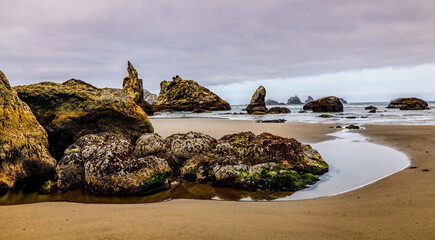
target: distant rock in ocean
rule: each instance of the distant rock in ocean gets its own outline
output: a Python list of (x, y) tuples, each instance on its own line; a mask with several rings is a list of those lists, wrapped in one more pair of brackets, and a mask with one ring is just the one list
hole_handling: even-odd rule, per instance
[(314, 100), (311, 96), (308, 96), (308, 98), (305, 102), (305, 104), (310, 102)]
[(291, 113), (290, 109), (289, 109), (286, 107), (274, 107), (270, 108), (267, 112), (269, 114), (282, 114)]
[(347, 101), (342, 98), (339, 98), (340, 102), (343, 104), (347, 104)]
[(255, 92), (252, 97), (251, 100), (250, 104), (247, 106), (246, 110), (248, 113), (249, 114), (261, 114), (261, 113), (265, 114), (267, 111), (265, 100), (266, 93), (266, 89), (262, 86), (260, 86)]
[(0, 191), (6, 190), (29, 184), (34, 184), (40, 181), (42, 182), (53, 176), (56, 164), (56, 160), (52, 158), (48, 150), (48, 141), (46, 132), (37, 120), (27, 104), (20, 100), (15, 90), (11, 88), (8, 80), (4, 74), (0, 71), (0, 160)]
[(327, 97), (324, 97), (317, 100), (312, 101), (304, 105), (303, 108), (305, 110), (311, 110), (314, 112), (342, 112), (343, 110), (343, 105), (340, 100), (337, 97), (331, 96)]
[(231, 109), (230, 105), (208, 89), (200, 85), (193, 80), (184, 80), (177, 75), (173, 79), (172, 81), (162, 81), (160, 85), (161, 89), (158, 97), (152, 104), (153, 109), (156, 111), (161, 111), (165, 109), (171, 109), (177, 111), (191, 111), (195, 109), (214, 110), (229, 110)]
[(275, 100), (271, 99), (268, 99), (265, 101), (266, 105), (286, 105), (285, 103), (281, 103)]
[(116, 133), (121, 133), (129, 139), (134, 141), (144, 133), (153, 132), (153, 127), (147, 115), (141, 107), (134, 102), (132, 98), (123, 89), (114, 89), (106, 88), (100, 89), (93, 86), (80, 80), (71, 79), (61, 84), (57, 83), (47, 82), (23, 86), (14, 87), (21, 99), (29, 105), (37, 119), (48, 133), (49, 147), (51, 155), (59, 160), (66, 148), (82, 136), (89, 134), (110, 131)]
[(289, 98), (287, 102), (287, 104), (303, 104), (297, 95), (294, 96)]
[(398, 108), (401, 110), (423, 110), (430, 109), (427, 102), (421, 99), (413, 97), (414, 98), (399, 98), (391, 101), (387, 107), (388, 108)]
[(153, 113), (150, 103), (146, 102), (144, 98), (143, 80), (139, 78), (138, 79), (138, 74), (136, 70), (130, 62), (129, 60), (127, 69), (129, 76), (125, 77), (123, 83), (123, 90), (131, 96), (136, 104), (138, 104), (147, 114), (152, 115)]
[(156, 95), (158, 94), (154, 94), (145, 89), (143, 89), (144, 93), (144, 97), (145, 101), (146, 101), (151, 104), (156, 100), (158, 96)]

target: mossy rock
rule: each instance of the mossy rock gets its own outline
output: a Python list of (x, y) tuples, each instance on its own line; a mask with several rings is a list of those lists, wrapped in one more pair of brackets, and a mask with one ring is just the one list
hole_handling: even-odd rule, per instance
[(152, 104), (153, 110), (161, 112), (166, 109), (170, 109), (176, 111), (191, 111), (195, 109), (212, 110), (210, 111), (223, 110), (230, 110), (231, 108), (228, 102), (225, 101), (205, 87), (201, 86), (196, 82), (192, 80), (184, 80), (177, 75), (173, 79), (172, 81), (162, 81), (160, 85), (161, 89), (158, 97)]
[(324, 97), (317, 100), (311, 101), (307, 103), (303, 106), (303, 110), (311, 110), (314, 112), (343, 112), (343, 105), (339, 98), (332, 96), (328, 96), (330, 97)]

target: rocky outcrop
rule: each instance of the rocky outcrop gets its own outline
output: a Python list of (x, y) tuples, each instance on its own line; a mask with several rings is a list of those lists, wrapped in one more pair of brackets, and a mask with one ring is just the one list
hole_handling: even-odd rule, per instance
[(143, 80), (138, 77), (138, 74), (136, 70), (130, 62), (128, 60), (128, 67), (127, 69), (129, 76), (125, 77), (123, 83), (123, 90), (127, 93), (132, 97), (134, 102), (140, 106), (148, 115), (152, 115), (153, 113), (150, 103), (146, 102), (144, 98)]
[(265, 101), (266, 105), (287, 105), (284, 103), (282, 103), (272, 99), (268, 99)]
[(297, 95), (294, 96), (289, 98), (287, 102), (287, 104), (303, 104)]
[(50, 145), (50, 151), (55, 158), (59, 159), (62, 157), (64, 150), (82, 136), (89, 134), (110, 131), (116, 133), (121, 133), (131, 140), (134, 141), (144, 133), (153, 132), (153, 128), (146, 114), (141, 107), (137, 105), (129, 95), (120, 89), (98, 88), (79, 80), (72, 79), (60, 84), (58, 83), (46, 82), (24, 86), (20, 86), (13, 88), (17, 91), (20, 98), (29, 105), (37, 119), (48, 133), (48, 138)]
[(265, 99), (266, 93), (266, 89), (262, 86), (260, 86), (255, 92), (251, 99), (251, 101), (249, 105), (247, 106), (246, 110), (248, 113), (249, 114), (253, 114), (254, 112), (261, 113), (266, 113), (268, 109), (266, 108)]
[(270, 114), (282, 114), (291, 113), (290, 109), (289, 109), (285, 107), (272, 107), (274, 108), (270, 108), (267, 113)]
[(157, 94), (152, 93), (145, 89), (143, 89), (144, 93), (144, 97), (145, 101), (146, 101), (151, 104), (156, 100), (158, 96), (157, 95)]
[(430, 109), (427, 102), (421, 99), (417, 98), (400, 98), (398, 99), (392, 100), (387, 107), (388, 108), (398, 108), (401, 110), (423, 110)]
[(48, 150), (48, 144), (47, 133), (38, 122), (27, 104), (21, 101), (15, 91), (10, 86), (9, 82), (4, 74), (0, 70), (0, 168), (0, 191), (17, 187), (24, 185), (31, 185), (40, 181), (43, 181), (53, 176), (56, 162), (51, 156)]
[(328, 171), (328, 165), (316, 150), (291, 138), (284, 138), (267, 133), (256, 135), (250, 132), (244, 132), (227, 135), (218, 140), (201, 133), (189, 132), (185, 134), (174, 134), (164, 139), (157, 134), (145, 134), (139, 138), (134, 147), (128, 139), (117, 134), (107, 133), (94, 134), (83, 136), (65, 151), (65, 155), (57, 166), (57, 185), (61, 190), (83, 186), (92, 192), (100, 194), (145, 194), (166, 187), (170, 180), (183, 180), (251, 190), (263, 189), (292, 191), (300, 189), (318, 180), (318, 176)]
[(348, 103), (345, 99), (341, 98), (339, 98), (340, 102), (343, 104), (347, 104)]
[(83, 136), (65, 151), (65, 155), (59, 163), (57, 167), (57, 171), (58, 179), (57, 184), (60, 189), (68, 189), (83, 186), (93, 193), (109, 195), (141, 195), (150, 193), (157, 190), (168, 188), (171, 170), (166, 160), (152, 155), (142, 156), (143, 151), (147, 154), (156, 152), (147, 150), (135, 151), (135, 156), (133, 156), (133, 146), (130, 141), (121, 135), (110, 133), (100, 133)]
[(377, 107), (375, 107), (371, 105), (366, 107), (365, 106), (365, 110), (374, 110), (372, 109), (377, 110)]
[(320, 99), (312, 101), (304, 105), (303, 108), (305, 110), (311, 110), (314, 112), (342, 112), (343, 110), (343, 105), (338, 98), (333, 96), (329, 96), (329, 97), (320, 98)]
[(305, 101), (305, 105), (306, 104), (314, 100), (311, 96), (308, 96), (307, 100)]
[(198, 108), (208, 110), (229, 110), (231, 109), (230, 105), (208, 89), (200, 85), (196, 82), (192, 80), (184, 80), (177, 75), (173, 79), (172, 81), (162, 81), (160, 85), (160, 93), (157, 99), (153, 102), (152, 106), (155, 111), (161, 111), (165, 109), (171, 109), (177, 111), (191, 111)]

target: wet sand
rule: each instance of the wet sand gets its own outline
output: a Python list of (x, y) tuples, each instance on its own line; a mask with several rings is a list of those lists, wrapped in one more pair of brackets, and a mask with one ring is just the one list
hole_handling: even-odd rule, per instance
[[(393, 147), (407, 154), (416, 168), (409, 168), (365, 187), (340, 195), (317, 199), (286, 202), (234, 202), (191, 200), (178, 200), (149, 204), (91, 204), (56, 202), (6, 206), (0, 206), (0, 239), (435, 239), (435, 126), (367, 126), (366, 130), (358, 130), (374, 142)], [(153, 124), (157, 132), (164, 136), (174, 132), (184, 132), (190, 130), (201, 131), (216, 137), (232, 132), (250, 130), (258, 134), (265, 131), (283, 136), (295, 138), (306, 143), (318, 142), (330, 138), (324, 135), (336, 130), (327, 125), (315, 124), (274, 124), (208, 119), (187, 119), (161, 120), (153, 119)]]

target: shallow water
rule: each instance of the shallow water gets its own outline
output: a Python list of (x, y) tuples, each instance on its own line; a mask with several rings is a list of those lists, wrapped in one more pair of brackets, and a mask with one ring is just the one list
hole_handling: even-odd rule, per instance
[[(233, 120), (265, 120), (284, 119), (288, 122), (321, 123), (344, 124), (354, 124), (358, 125), (371, 124), (396, 125), (435, 125), (435, 102), (428, 102), (430, 110), (417, 110), (407, 111), (396, 109), (387, 109), (388, 102), (369, 102), (367, 103), (354, 103), (344, 104), (344, 111), (339, 113), (327, 113), (331, 117), (325, 118), (318, 117), (323, 113), (315, 113), (311, 112), (303, 113), (297, 113), (302, 109), (303, 105), (286, 105), (282, 106), (268, 105), (267, 108), (276, 107), (287, 107), (291, 110), (290, 114), (245, 115), (232, 115), (235, 113), (246, 112), (241, 110), (247, 106), (245, 105), (230, 106), (233, 108), (228, 111), (217, 111), (210, 113), (197, 113), (185, 112), (163, 113), (149, 118), (181, 118), (185, 117), (202, 118), (219, 118)], [(371, 113), (363, 108), (372, 105), (378, 108), (377, 113)]]
[(362, 135), (358, 134), (358, 130), (345, 130), (332, 134), (336, 139), (311, 145), (318, 150), (330, 167), (330, 172), (320, 177), (320, 181), (306, 189), (295, 192), (280, 192), (266, 191), (252, 192), (228, 188), (214, 187), (210, 185), (185, 182), (170, 189), (148, 196), (98, 196), (81, 189), (65, 192), (59, 192), (47, 195), (42, 195), (37, 192), (10, 192), (0, 197), (0, 204), (19, 204), (52, 201), (63, 201), (93, 203), (142, 203), (159, 202), (174, 199), (203, 199), (245, 201), (280, 201), (306, 199), (335, 195), (361, 187), (399, 171), (409, 166), (410, 162), (405, 154), (391, 148), (368, 142)]

